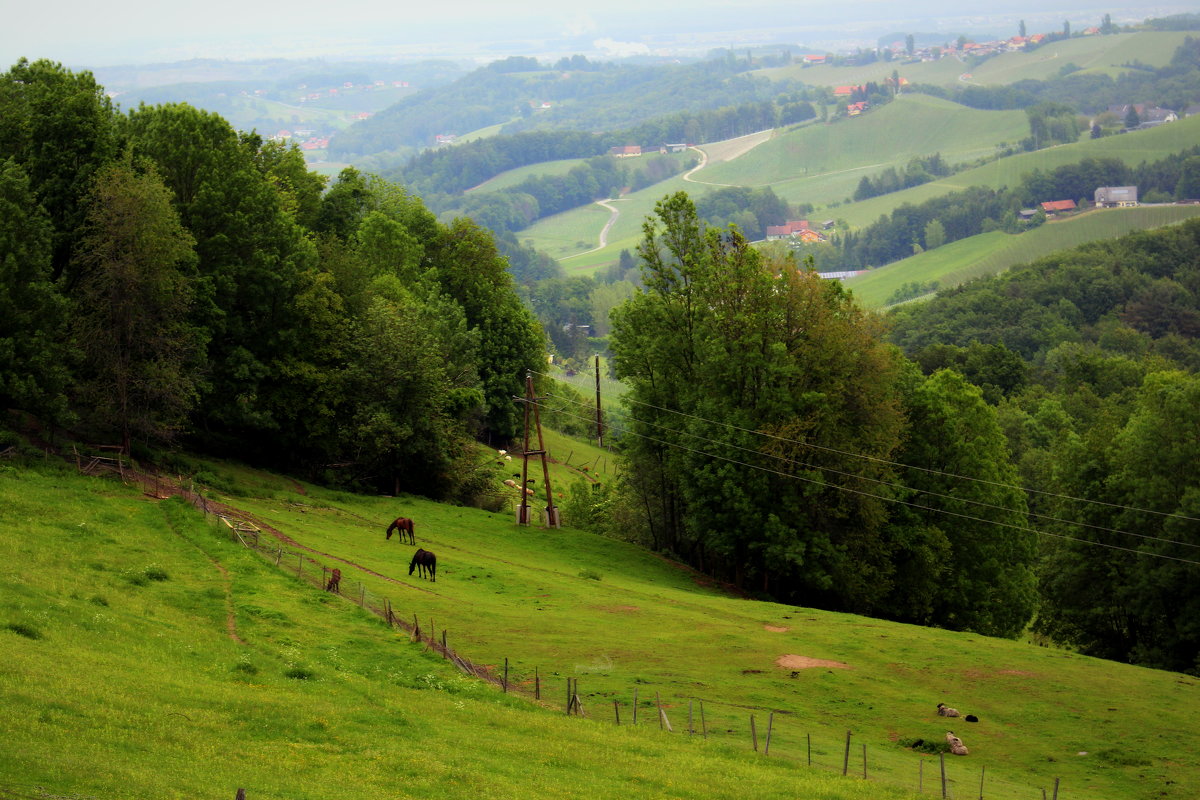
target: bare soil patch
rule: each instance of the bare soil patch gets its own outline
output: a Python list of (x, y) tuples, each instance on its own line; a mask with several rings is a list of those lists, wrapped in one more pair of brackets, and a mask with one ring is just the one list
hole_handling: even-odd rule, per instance
[(789, 669), (821, 668), (822, 667), (828, 668), (851, 669), (850, 665), (842, 662), (821, 659), (817, 659), (799, 655), (789, 654), (779, 657), (775, 662), (778, 666)]
[(767, 624), (769, 625), (764, 625), (764, 629), (770, 632), (774, 632), (781, 633), (786, 632), (790, 629), (788, 627), (771, 625)]

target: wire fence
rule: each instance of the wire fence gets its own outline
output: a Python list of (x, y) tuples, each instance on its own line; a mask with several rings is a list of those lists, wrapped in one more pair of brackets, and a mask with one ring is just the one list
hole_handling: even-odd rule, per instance
[[(501, 691), (602, 725), (656, 727), (666, 734), (696, 737), (757, 752), (764, 758), (782, 759), (805, 767), (899, 787), (933, 797), (990, 800), (1058, 800), (1061, 790), (1059, 779), (1050, 775), (1036, 785), (963, 757), (921, 753), (899, 743), (886, 747), (859, 741), (850, 730), (839, 736), (832, 725), (800, 720), (787, 710), (747, 706), (706, 697), (673, 695), (665, 698), (649, 684), (636, 684), (623, 692), (588, 688), (586, 674), (590, 667), (548, 671), (505, 658), (502, 664), (479, 664), (450, 646), (450, 630), (438, 627), (436, 618), (422, 614), (408, 598), (406, 609), (354, 579), (341, 574), (336, 586), (329, 586), (334, 572), (347, 564), (301, 547), (289, 546), (245, 515), (211, 501), (193, 487), (181, 489), (185, 499), (215, 519), (229, 537), (317, 589), (332, 591), (379, 617), (392, 630), (404, 631), (413, 643), (451, 662), (462, 673), (490, 683)], [(959, 733), (969, 737), (968, 728)]]

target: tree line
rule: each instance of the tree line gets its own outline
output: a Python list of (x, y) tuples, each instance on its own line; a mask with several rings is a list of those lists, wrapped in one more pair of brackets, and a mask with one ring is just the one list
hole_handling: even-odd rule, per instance
[(1045, 531), (1039, 568), (1040, 603), (1034, 630), (1091, 655), (1195, 674), (1200, 667), (1200, 637), (1191, 621), (1199, 605), (1200, 481), (1195, 473), (1200, 419), (1200, 222), (1189, 223), (1088, 245), (1039, 260), (1033, 264), (940, 293), (932, 301), (902, 307), (891, 313), (891, 339), (927, 373), (952, 368), (980, 387), (997, 414), (1022, 485), (1038, 489), (1027, 494), (1032, 526)]
[(332, 185), (307, 169), (300, 151), (234, 131), (219, 115), (169, 103), (118, 114), (89, 72), (72, 72), (53, 62), (20, 60), (0, 80), (0, 324), (0, 404), (35, 414), (53, 429), (70, 429), (144, 453), (179, 442), (333, 482), (461, 499), (480, 489), (470, 443), (477, 436), (507, 441), (519, 419), (510, 397), (520, 391), (525, 370), (543, 361), (543, 337), (535, 319), (519, 300), (493, 236), (466, 219), (442, 225), (421, 202), (393, 184), (346, 169)]

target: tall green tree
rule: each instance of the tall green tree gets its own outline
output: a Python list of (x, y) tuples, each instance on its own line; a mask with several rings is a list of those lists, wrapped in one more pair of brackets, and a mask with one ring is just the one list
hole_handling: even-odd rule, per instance
[(73, 246), (83, 223), (87, 193), (97, 171), (116, 154), (115, 113), (110, 100), (89, 71), (73, 72), (58, 63), (43, 59), (31, 62), (23, 58), (0, 77), (0, 159), (13, 158), (25, 171), (35, 196), (49, 217), (53, 228), (51, 259), (53, 276), (56, 280), (64, 276), (71, 260)]
[(914, 621), (1010, 638), (1022, 632), (1032, 617), (1037, 604), (1034, 569), (1037, 553), (1036, 534), (1029, 530), (1024, 492), (1014, 487), (1018, 478), (993, 408), (984, 401), (981, 392), (953, 370), (941, 370), (909, 389), (905, 402), (909, 425), (907, 438), (897, 460), (911, 467), (903, 477), (909, 506), (901, 517), (909, 524), (917, 517), (929, 552), (941, 552), (940, 560), (929, 565), (930, 574), (937, 577), (927, 618)]
[(81, 387), (99, 423), (118, 434), (127, 453), (133, 438), (155, 445), (170, 442), (183, 427), (197, 396), (196, 369), (203, 344), (200, 333), (186, 322), (191, 295), (187, 277), (195, 268), (194, 241), (181, 224), (172, 205), (170, 192), (152, 171), (139, 172), (126, 160), (102, 168), (95, 182), (76, 259), (80, 278), (74, 322), (77, 343), (90, 365)]
[(534, 316), (518, 299), (504, 259), (497, 250), (493, 237), (468, 219), (460, 218), (453, 221), (426, 252), (433, 266), (431, 276), (443, 293), (458, 303), (464, 311), (468, 326), (479, 333), (480, 374), (485, 402), (484, 422), (488, 432), (503, 442), (517, 435), (520, 413), (512, 397), (524, 394), (525, 371), (539, 368), (544, 361), (544, 335)]
[(65, 423), (70, 417), (66, 393), (70, 378), (69, 359), (64, 347), (68, 305), (52, 280), (51, 264), (53, 228), (48, 215), (34, 197), (28, 178), (21, 166), (10, 158), (0, 163), (0, 407), (15, 407), (41, 415), (51, 422)]
[(681, 192), (657, 203), (655, 217), (646, 221), (640, 247), (644, 289), (613, 313), (612, 347), (618, 375), (629, 384), (635, 404), (630, 423), (635, 434), (625, 444), (633, 465), (629, 485), (645, 515), (647, 536), (654, 546), (676, 552), (702, 568), (741, 584), (807, 603), (875, 611), (891, 584), (890, 548), (884, 540), (882, 500), (842, 489), (857, 485), (860, 476), (888, 472), (880, 461), (854, 459), (849, 452), (885, 456), (896, 447), (902, 423), (896, 394), (894, 353), (879, 342), (873, 319), (860, 311), (836, 282), (825, 282), (793, 261), (767, 262), (735, 230), (706, 229), (689, 198)]
[(293, 421), (281, 410), (292, 405), (284, 396), (295, 389), (279, 370), (304, 350), (304, 321), (295, 301), (304, 284), (303, 274), (316, 263), (316, 249), (292, 214), (299, 208), (294, 195), (272, 172), (272, 158), (261, 157), (262, 141), (254, 135), (240, 136), (220, 116), (181, 104), (137, 108), (122, 120), (122, 133), (133, 153), (154, 163), (172, 193), (182, 222), (195, 239), (198, 260), (193, 320), (208, 332), (211, 342), (199, 429), (212, 445), (221, 442), (239, 450), (270, 446), (263, 440)]

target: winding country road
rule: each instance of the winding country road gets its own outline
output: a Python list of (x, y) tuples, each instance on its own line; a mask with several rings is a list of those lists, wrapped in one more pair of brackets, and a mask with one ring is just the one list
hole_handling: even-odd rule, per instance
[(618, 201), (614, 199), (594, 201), (596, 205), (603, 207), (611, 212), (610, 216), (599, 234), (599, 246), (593, 249), (574, 254), (570, 256), (563, 257), (560, 261), (569, 259), (599, 251), (607, 246), (607, 240), (609, 232), (619, 217), (620, 213), (619, 209), (610, 204)]

